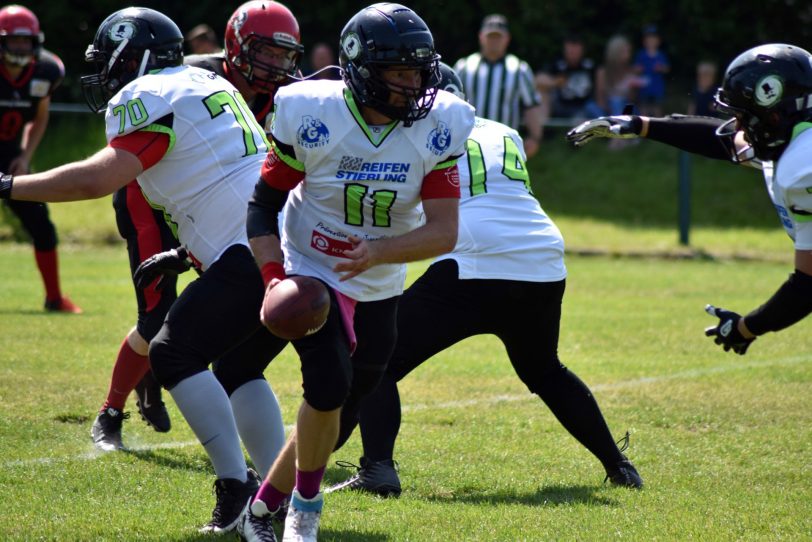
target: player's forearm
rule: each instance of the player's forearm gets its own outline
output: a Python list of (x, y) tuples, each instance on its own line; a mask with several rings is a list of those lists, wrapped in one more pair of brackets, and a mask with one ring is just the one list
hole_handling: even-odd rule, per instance
[(370, 243), (375, 246), (376, 262), (381, 263), (404, 263), (426, 259), (450, 252), (454, 248), (457, 239), (458, 217), (454, 216), (439, 220), (431, 221), (405, 234), (396, 237), (377, 240)]
[(24, 132), (22, 142), (22, 155), (28, 163), (31, 161), (45, 133), (48, 122), (47, 114), (44, 120), (38, 119), (28, 125)]
[(688, 152), (705, 156), (710, 158), (729, 161), (731, 157), (731, 150), (724, 145), (716, 131), (723, 123), (722, 119), (698, 116), (674, 115), (660, 118), (652, 118), (640, 116), (641, 125), (638, 132), (641, 137), (661, 142)]

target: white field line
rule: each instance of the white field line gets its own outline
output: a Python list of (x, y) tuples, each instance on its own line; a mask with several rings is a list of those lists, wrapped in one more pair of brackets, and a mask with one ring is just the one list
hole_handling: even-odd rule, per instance
[[(787, 358), (765, 362), (754, 361), (745, 363), (735, 363), (677, 372), (672, 374), (624, 380), (612, 383), (590, 385), (591, 390), (596, 391), (612, 390), (654, 384), (673, 380), (688, 379), (717, 374), (760, 368), (790, 366), (810, 362), (810, 356), (795, 356)], [(529, 392), (520, 394), (500, 395), (464, 400), (437, 403), (405, 404), (402, 409), (404, 413), (428, 410), (454, 409), (480, 405), (531, 400), (531, 394)], [(24, 467), (74, 461), (93, 460), (105, 455), (105, 452), (94, 450), (90, 452), (75, 455), (58, 457), (44, 457), (0, 462), (0, 468)], [(171, 442), (129, 447), (130, 451), (141, 452), (165, 449), (175, 449), (198, 445), (198, 440), (192, 441)], [(286, 426), (286, 431), (290, 431), (293, 426)]]

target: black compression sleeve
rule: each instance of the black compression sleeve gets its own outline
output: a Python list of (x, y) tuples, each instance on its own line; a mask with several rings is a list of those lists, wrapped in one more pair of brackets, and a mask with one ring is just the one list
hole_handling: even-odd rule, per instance
[(278, 215), (284, 206), (289, 192), (272, 188), (261, 179), (256, 183), (254, 194), (249, 202), (246, 223), (248, 239), (272, 234), (279, 237), (278, 220)]
[(722, 119), (699, 116), (690, 116), (676, 114), (660, 118), (650, 118), (648, 124), (648, 131), (645, 137), (693, 153), (720, 160), (731, 160), (732, 141), (729, 149), (723, 142), (720, 137), (716, 135), (716, 129), (726, 121)]
[(812, 277), (796, 269), (790, 277), (766, 303), (745, 316), (745, 325), (754, 335), (760, 335), (770, 331), (777, 331), (793, 325), (808, 315), (812, 310)]

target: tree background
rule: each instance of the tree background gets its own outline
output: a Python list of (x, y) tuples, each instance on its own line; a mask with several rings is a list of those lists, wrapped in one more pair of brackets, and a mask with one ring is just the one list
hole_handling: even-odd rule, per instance
[[(643, 25), (656, 24), (663, 39), (663, 47), (673, 63), (669, 78), (671, 96), (689, 90), (696, 63), (705, 59), (717, 61), (721, 71), (739, 52), (761, 43), (784, 42), (812, 49), (812, 0), (742, 0), (722, 3), (703, 0), (573, 0), (565, 1), (521, 0), (506, 1), (434, 0), (415, 0), (408, 3), (428, 24), (433, 32), (438, 50), (449, 63), (478, 49), (477, 32), (483, 16), (494, 11), (508, 16), (513, 38), (510, 50), (527, 61), (538, 71), (559, 56), (563, 35), (576, 31), (585, 38), (588, 55), (600, 64), (605, 43), (612, 34), (624, 33), (638, 46)], [(55, 97), (55, 101), (82, 101), (78, 78), (90, 70), (82, 59), (87, 45), (92, 42), (97, 27), (107, 15), (128, 5), (114, 0), (74, 0), (70, 1), (37, 0), (24, 3), (39, 16), (46, 39), (45, 46), (63, 58), (67, 72), (65, 84)], [(346, 21), (366, 3), (343, 0), (290, 0), (286, 3), (299, 19), (305, 48), (323, 40), (336, 49), (340, 31)], [(146, 0), (138, 4), (162, 11), (174, 20), (184, 33), (199, 23), (209, 23), (222, 39), (226, 20), (240, 3), (212, 0), (197, 0), (193, 2), (165, 2)]]

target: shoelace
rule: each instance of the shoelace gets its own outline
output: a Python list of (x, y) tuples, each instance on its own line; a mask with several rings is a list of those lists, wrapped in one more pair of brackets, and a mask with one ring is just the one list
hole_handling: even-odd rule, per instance
[[(249, 510), (246, 513), (253, 530), (257, 533), (262, 535), (261, 539), (267, 538), (275, 540), (275, 533), (273, 530), (272, 521), (278, 511), (269, 513), (268, 515), (262, 517), (256, 516)], [(269, 536), (273, 534), (273, 538)]]

